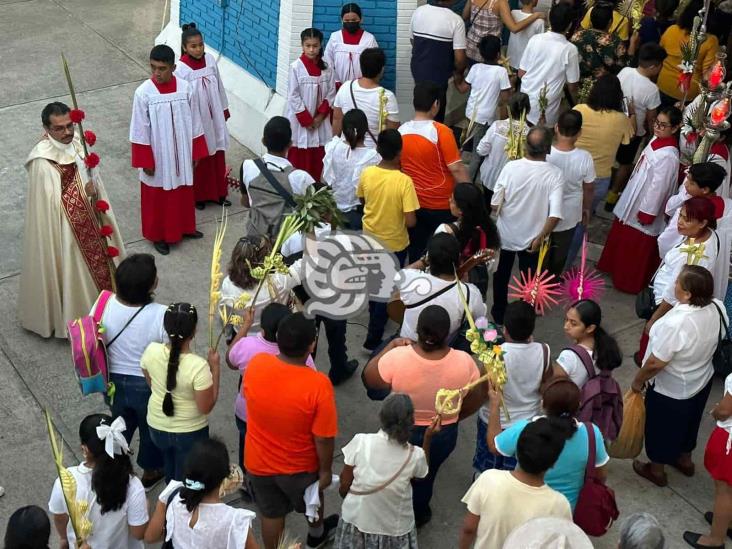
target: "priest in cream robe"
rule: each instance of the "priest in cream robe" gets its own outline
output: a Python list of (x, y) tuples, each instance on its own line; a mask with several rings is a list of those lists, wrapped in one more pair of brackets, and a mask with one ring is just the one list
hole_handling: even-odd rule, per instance
[(23, 327), (44, 337), (67, 338), (66, 322), (87, 315), (101, 290), (114, 290), (114, 263), (124, 256), (123, 243), (103, 185), (94, 168), (91, 181), (84, 163), (80, 138), (75, 135), (69, 107), (56, 101), (43, 108), (42, 120), (46, 133), (31, 152), (25, 164), (29, 177), (26, 205), (22, 265), (17, 315)]

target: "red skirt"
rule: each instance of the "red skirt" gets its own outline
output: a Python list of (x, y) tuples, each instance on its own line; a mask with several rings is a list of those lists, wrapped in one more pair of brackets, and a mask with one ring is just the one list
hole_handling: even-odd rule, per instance
[(727, 484), (732, 486), (732, 450), (728, 453), (727, 448), (728, 440), (731, 435), (725, 430), (717, 426), (713, 431), (707, 443), (704, 456), (704, 465), (710, 475), (714, 480), (726, 482)]
[(184, 235), (194, 233), (196, 229), (194, 191), (192, 186), (181, 186), (173, 190), (166, 190), (162, 188), (149, 186), (141, 182), (141, 208), (142, 230), (143, 237), (154, 242), (162, 241), (172, 244), (181, 241)]
[(226, 180), (226, 170), (225, 155), (224, 151), (217, 151), (214, 155), (208, 156), (199, 160), (194, 170), (194, 175), (193, 186), (196, 202), (201, 202), (210, 201), (217, 202), (226, 198), (228, 191)]
[(600, 259), (597, 265), (598, 270), (609, 274), (616, 289), (625, 293), (636, 294), (648, 285), (653, 275), (660, 263), (657, 241), (657, 237), (648, 235), (631, 226), (623, 224), (616, 218), (613, 223)]
[(322, 174), (323, 166), (323, 160), (325, 153), (324, 146), (304, 149), (291, 147), (288, 152), (288, 159), (295, 168), (303, 170), (307, 172), (313, 177), (316, 182), (319, 182)]

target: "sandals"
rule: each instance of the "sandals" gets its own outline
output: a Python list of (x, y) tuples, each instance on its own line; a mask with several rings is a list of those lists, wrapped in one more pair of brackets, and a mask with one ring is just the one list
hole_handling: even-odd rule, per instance
[(650, 463), (642, 462), (638, 460), (633, 460), (632, 466), (635, 473), (651, 482), (659, 487), (666, 487), (668, 483), (666, 474), (658, 475), (652, 472)]

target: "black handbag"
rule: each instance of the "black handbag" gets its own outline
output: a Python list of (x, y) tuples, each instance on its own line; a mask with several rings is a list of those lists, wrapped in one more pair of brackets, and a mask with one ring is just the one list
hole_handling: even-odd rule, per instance
[(639, 292), (636, 297), (635, 304), (635, 311), (638, 318), (648, 320), (651, 318), (657, 307), (655, 301), (655, 296), (653, 287), (649, 285)]
[(713, 356), (713, 366), (715, 374), (723, 378), (725, 378), (732, 373), (732, 341), (730, 341), (728, 331), (728, 325), (721, 310), (714, 301), (713, 303), (719, 314), (720, 318), (720, 328), (717, 346)]

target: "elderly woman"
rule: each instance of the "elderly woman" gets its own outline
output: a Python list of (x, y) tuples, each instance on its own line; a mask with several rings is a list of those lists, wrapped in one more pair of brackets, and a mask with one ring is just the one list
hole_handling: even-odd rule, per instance
[(409, 549), (417, 547), (417, 535), (412, 504), (412, 479), (424, 478), (428, 473), (427, 455), (433, 433), (440, 428), (434, 421), (425, 432), (422, 448), (416, 447), (409, 442), (414, 423), (414, 408), (411, 398), (404, 394), (392, 394), (384, 401), (379, 416), (381, 427), (377, 433), (358, 434), (343, 448), (344, 466), (340, 476), (340, 493), (344, 498), (341, 517), (336, 534), (335, 546), (344, 549), (367, 548), (396, 548)]
[[(435, 418), (435, 403), (437, 392), (441, 389), (460, 389), (479, 378), (480, 372), (469, 353), (450, 348), (447, 341), (450, 330), (450, 317), (445, 309), (436, 305), (429, 305), (420, 313), (416, 328), (417, 342), (402, 338), (394, 339), (366, 365), (363, 374), (364, 385), (371, 390), (391, 390), (409, 395), (415, 406), (415, 426), (409, 439), (412, 444), (421, 446), (426, 432)], [(434, 435), (428, 456), (429, 472), (425, 478), (413, 482), (413, 503), (416, 523), (418, 527), (430, 521), (432, 513), (429, 505), (437, 472), (455, 448), (458, 434), (458, 421), (475, 413), (484, 401), (484, 384), (480, 384), (465, 395), (459, 413), (441, 415), (441, 430)]]
[(646, 394), (645, 450), (650, 462), (633, 461), (633, 469), (638, 474), (660, 487), (668, 485), (664, 466), (670, 465), (691, 478), (696, 470), (690, 455), (696, 445), (700, 422), (712, 385), (713, 370), (712, 361), (723, 321), (728, 322), (723, 304), (713, 297), (714, 281), (710, 271), (698, 265), (685, 265), (675, 282), (675, 296), (678, 304), (652, 326), (642, 368), (637, 373), (631, 387), (634, 392), (640, 393), (648, 383)]
[(618, 549), (665, 549), (665, 540), (663, 532), (660, 525), (654, 516), (647, 513), (635, 513), (623, 521), (620, 532), (620, 540), (618, 545)]

